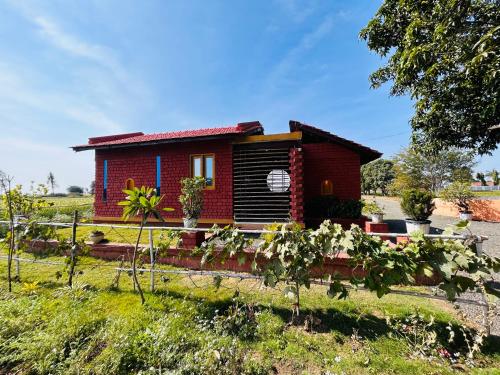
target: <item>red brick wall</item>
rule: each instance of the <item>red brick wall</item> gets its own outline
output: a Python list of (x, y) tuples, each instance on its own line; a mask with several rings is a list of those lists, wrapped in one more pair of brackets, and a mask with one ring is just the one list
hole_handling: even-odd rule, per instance
[[(178, 199), (180, 192), (180, 179), (190, 176), (190, 155), (195, 154), (211, 153), (215, 154), (215, 189), (204, 191), (204, 207), (201, 218), (233, 219), (232, 202), (232, 146), (229, 140), (219, 140), (217, 141), (188, 142), (145, 147), (128, 148), (108, 150), (96, 150), (96, 186), (95, 215), (103, 217), (120, 217), (123, 209), (116, 203), (124, 198), (123, 191), (127, 178), (133, 178), (137, 187), (143, 185), (155, 187), (156, 183), (156, 155), (161, 156), (161, 194), (165, 196), (161, 207), (175, 207), (175, 212), (164, 212), (163, 216), (167, 218), (182, 218), (183, 214)], [(108, 179), (107, 202), (102, 202), (103, 180), (103, 160), (108, 160)]]
[(312, 143), (310, 144), (303, 144), (304, 164), (304, 192), (305, 202), (312, 198), (321, 194), (321, 182), (329, 178), (333, 184), (333, 194), (340, 199), (361, 199), (360, 176), (360, 158), (358, 154), (342, 146), (330, 143)]
[(290, 204), (291, 208), (290, 212), (292, 220), (299, 223), (303, 223), (304, 219), (304, 198), (303, 194), (304, 190), (304, 183), (303, 179), (304, 175), (304, 166), (302, 148), (290, 148), (289, 159), (290, 157), (291, 183), (290, 189), (291, 193), (291, 199)]

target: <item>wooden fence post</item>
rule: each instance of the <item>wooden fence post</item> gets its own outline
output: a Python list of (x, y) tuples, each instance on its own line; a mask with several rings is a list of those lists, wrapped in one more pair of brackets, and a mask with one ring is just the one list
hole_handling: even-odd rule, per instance
[(150, 277), (150, 286), (151, 292), (154, 292), (155, 287), (154, 282), (154, 267), (155, 263), (154, 254), (153, 231), (154, 230), (150, 229), (149, 228), (149, 237), (150, 257), (150, 270), (151, 268)]
[[(20, 269), (19, 252), (18, 254), (19, 249), (19, 245), (17, 235), (17, 231), (14, 231), (15, 242), (14, 243), (14, 259), (16, 266), (16, 279), (19, 283), (20, 279)], [(14, 224), (15, 228), (18, 224), (17, 219), (14, 220), (16, 220)]]
[(71, 249), (70, 252), (70, 265), (69, 274), (68, 285), (71, 289), (72, 283), (75, 266), (75, 260), (77, 248), (76, 232), (77, 228), (78, 215), (78, 211), (76, 209), (74, 212), (72, 227)]
[(121, 255), (121, 259), (120, 263), (119, 268), (115, 277), (112, 284), (112, 288), (118, 289), (119, 287), (119, 282), (122, 270), (122, 269), (124, 266), (124, 255)]

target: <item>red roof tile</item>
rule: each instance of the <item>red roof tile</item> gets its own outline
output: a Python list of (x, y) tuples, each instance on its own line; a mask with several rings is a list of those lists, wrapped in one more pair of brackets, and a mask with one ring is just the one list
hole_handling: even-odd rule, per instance
[(137, 133), (131, 133), (89, 138), (89, 144), (73, 146), (73, 150), (77, 151), (81, 151), (90, 149), (119, 147), (125, 145), (135, 145), (147, 143), (159, 143), (184, 139), (210, 137), (238, 135), (263, 134), (263, 129), (259, 121), (240, 123), (235, 126), (189, 130), (170, 132), (149, 134)]

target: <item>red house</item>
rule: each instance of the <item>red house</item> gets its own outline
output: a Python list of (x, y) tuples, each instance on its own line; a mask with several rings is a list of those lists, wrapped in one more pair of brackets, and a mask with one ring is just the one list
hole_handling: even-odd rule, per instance
[(162, 205), (175, 208), (174, 212), (163, 213), (167, 224), (181, 224), (182, 212), (178, 199), (181, 179), (190, 176), (204, 176), (207, 182), (204, 197), (204, 208), (199, 223), (207, 225), (213, 224), (258, 225), (273, 222), (294, 222), (304, 223), (306, 202), (318, 196), (333, 195), (342, 200), (360, 200), (360, 166), (381, 156), (379, 152), (306, 124), (290, 120), (290, 133), (265, 135), (262, 125), (257, 122), (240, 123), (235, 126), (152, 134), (132, 133), (90, 138), (88, 144), (73, 147), (74, 151), (95, 150), (95, 222), (115, 222), (120, 220), (122, 209), (116, 203), (124, 198), (122, 190), (128, 186), (154, 186), (160, 194), (165, 195)]

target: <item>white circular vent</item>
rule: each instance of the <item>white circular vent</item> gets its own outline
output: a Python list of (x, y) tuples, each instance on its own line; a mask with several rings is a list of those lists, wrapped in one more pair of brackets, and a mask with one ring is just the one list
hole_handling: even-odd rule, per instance
[(271, 192), (286, 192), (290, 186), (290, 182), (291, 182), (290, 178), (288, 174), (285, 170), (272, 170), (267, 177), (267, 185)]

